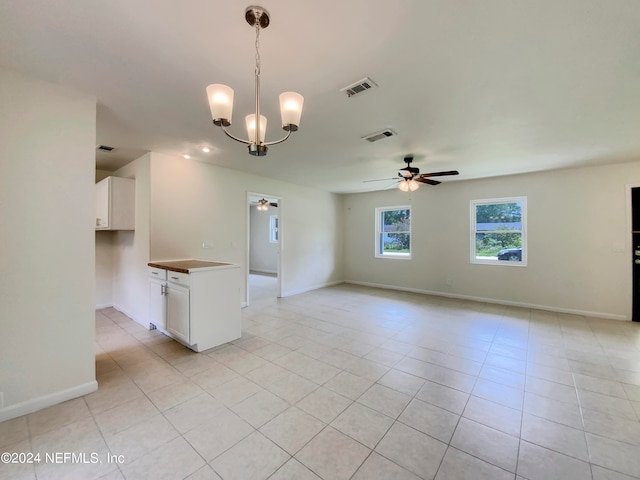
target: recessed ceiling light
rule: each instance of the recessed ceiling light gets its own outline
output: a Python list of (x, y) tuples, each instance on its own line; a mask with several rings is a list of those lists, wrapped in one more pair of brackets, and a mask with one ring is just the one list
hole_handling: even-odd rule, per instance
[(209, 148), (205, 146), (206, 147), (202, 147), (202, 151), (205, 153), (211, 152), (210, 151), (210, 149)]
[(190, 155), (186, 154), (182, 156), (186, 159), (190, 159), (191, 157)]

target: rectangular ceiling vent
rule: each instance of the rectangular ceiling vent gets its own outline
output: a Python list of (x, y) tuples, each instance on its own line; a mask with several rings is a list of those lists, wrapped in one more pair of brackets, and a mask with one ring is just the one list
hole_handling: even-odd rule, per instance
[(397, 135), (398, 134), (394, 131), (390, 129), (386, 129), (381, 131), (370, 134), (363, 137), (361, 137), (365, 140), (369, 142), (373, 142), (390, 137)]
[(377, 88), (377, 84), (367, 77), (355, 83), (340, 89), (341, 92), (345, 92), (349, 98), (367, 91), (373, 88)]
[(109, 146), (98, 144), (96, 147), (97, 150), (105, 152), (110, 152), (116, 149), (114, 148), (116, 147), (111, 147)]

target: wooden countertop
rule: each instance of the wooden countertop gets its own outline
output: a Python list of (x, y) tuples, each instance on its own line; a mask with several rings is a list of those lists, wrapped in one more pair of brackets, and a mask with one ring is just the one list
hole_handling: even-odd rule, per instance
[(217, 267), (228, 267), (233, 266), (233, 264), (198, 260), (178, 260), (174, 261), (149, 262), (147, 266), (183, 273), (189, 273), (196, 270), (203, 269), (209, 269)]

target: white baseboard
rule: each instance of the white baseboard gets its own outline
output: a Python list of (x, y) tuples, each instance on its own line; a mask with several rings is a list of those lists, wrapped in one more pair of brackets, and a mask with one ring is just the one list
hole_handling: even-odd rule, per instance
[(301, 289), (293, 290), (285, 292), (282, 292), (282, 298), (286, 297), (304, 293), (322, 288), (333, 286), (344, 283), (346, 283), (342, 280), (337, 281), (329, 282), (309, 287)]
[(107, 303), (109, 304), (96, 304), (95, 306), (95, 310), (97, 310), (109, 308), (113, 306), (111, 303)]
[(98, 384), (95, 380), (90, 382), (29, 400), (0, 409), (0, 422), (31, 413), (60, 403), (69, 400), (94, 392), (98, 389)]
[(120, 306), (114, 304), (112, 307), (116, 310), (122, 313), (143, 327), (147, 329), (149, 329), (150, 328), (148, 320), (145, 324), (138, 318)]
[(451, 293), (418, 289), (366, 282), (347, 280), (344, 283), (394, 290), (402, 291), (453, 298), (509, 306), (534, 309), (562, 313), (591, 317), (616, 320), (631, 321), (625, 315), (602, 312), (597, 312), (566, 308), (562, 307), (550, 306), (505, 300), (480, 297)]

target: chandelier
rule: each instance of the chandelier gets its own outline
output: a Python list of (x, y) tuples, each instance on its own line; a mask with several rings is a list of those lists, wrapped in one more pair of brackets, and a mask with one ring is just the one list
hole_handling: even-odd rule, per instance
[(298, 130), (304, 98), (300, 94), (293, 92), (284, 92), (279, 96), (282, 127), (287, 133), (284, 137), (277, 141), (265, 142), (267, 119), (260, 114), (260, 70), (261, 66), (259, 48), (260, 31), (268, 26), (270, 22), (269, 14), (263, 7), (251, 6), (245, 10), (245, 19), (250, 26), (255, 27), (256, 32), (255, 47), (256, 51), (255, 64), (255, 114), (250, 114), (245, 117), (246, 126), (249, 140), (239, 138), (230, 133), (226, 127), (231, 126), (234, 92), (228, 85), (218, 84), (211, 84), (206, 89), (214, 125), (221, 127), (225, 134), (234, 140), (248, 145), (249, 154), (256, 156), (263, 156), (267, 154), (268, 146), (286, 141), (292, 133)]

